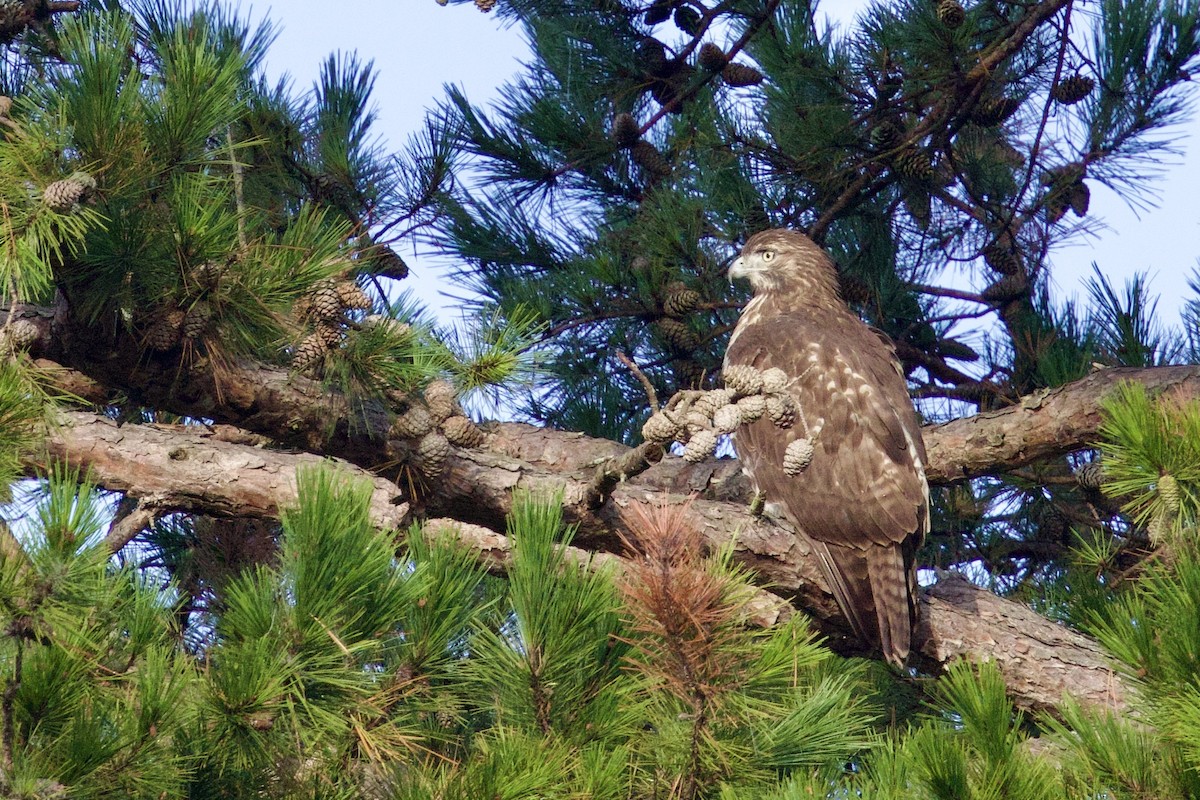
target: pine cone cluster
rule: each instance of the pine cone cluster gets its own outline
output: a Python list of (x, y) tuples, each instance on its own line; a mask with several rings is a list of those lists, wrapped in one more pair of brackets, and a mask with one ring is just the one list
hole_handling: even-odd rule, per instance
[[(682, 458), (698, 463), (713, 455), (720, 435), (732, 433), (742, 425), (752, 423), (767, 413), (776, 425), (782, 428), (792, 427), (800, 411), (791, 396), (785, 393), (788, 382), (787, 374), (776, 368), (761, 371), (749, 365), (734, 365), (724, 372), (726, 388), (703, 391), (685, 391), (677, 393), (666, 407), (652, 415), (643, 426), (642, 433), (646, 441), (665, 446), (675, 441), (683, 444)], [(802, 445), (796, 445), (790, 462), (800, 471), (807, 466)], [(811, 461), (811, 451), (807, 457)]]
[(1073, 162), (1049, 171), (1042, 176), (1041, 183), (1049, 188), (1043, 202), (1047, 220), (1051, 224), (1058, 223), (1070, 208), (1079, 218), (1085, 216), (1090, 206), (1090, 190), (1084, 182), (1085, 168), (1081, 163)]
[(477, 8), (484, 13), (488, 13), (492, 11), (497, 4), (498, 0), (473, 0)]
[(1050, 94), (1055, 101), (1063, 105), (1074, 105), (1085, 99), (1092, 92), (1096, 82), (1090, 77), (1077, 73), (1061, 80), (1052, 87)]
[(467, 448), (476, 448), (483, 444), (487, 437), (486, 431), (468, 418), (458, 402), (455, 388), (448, 381), (436, 380), (428, 385), (420, 397), (404, 399), (409, 406), (395, 418), (388, 432), (389, 438), (416, 442), (412, 455), (412, 465), (427, 478), (435, 478), (443, 471), (452, 446)]

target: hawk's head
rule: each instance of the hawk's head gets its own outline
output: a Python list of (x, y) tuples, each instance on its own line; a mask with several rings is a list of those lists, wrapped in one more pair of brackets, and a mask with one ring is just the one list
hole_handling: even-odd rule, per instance
[(820, 247), (805, 235), (785, 229), (774, 229), (757, 233), (749, 239), (728, 273), (730, 279), (747, 278), (755, 294), (768, 293), (790, 295), (806, 301), (828, 302), (832, 299), (840, 299), (837, 270), (833, 263)]

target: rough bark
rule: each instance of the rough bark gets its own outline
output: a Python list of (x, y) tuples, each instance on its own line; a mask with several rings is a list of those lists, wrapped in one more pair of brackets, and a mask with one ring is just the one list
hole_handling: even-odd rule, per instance
[[(280, 452), (244, 443), (235, 431), (176, 426), (118, 425), (106, 418), (82, 412), (66, 412), (48, 437), (46, 456), (88, 468), (100, 484), (152, 502), (154, 507), (223, 516), (273, 518), (295, 498), (296, 470), (328, 461), (312, 454)], [(993, 659), (1001, 666), (1016, 702), (1028, 709), (1054, 708), (1065, 691), (1085, 701), (1121, 709), (1130, 690), (1110, 670), (1096, 644), (1013, 603), (951, 578), (927, 590), (923, 599), (922, 667), (933, 670), (955, 658)], [(507, 507), (513, 486), (563, 492), (565, 505), (578, 517), (587, 513), (587, 490), (595, 470), (594, 458), (621, 454), (620, 445), (521, 426), (502, 426), (491, 438), (492, 451), (458, 451), (446, 488), (451, 516), (431, 522), (429, 531), (450, 530), (489, 563), (502, 569), (509, 543), (491, 527), (474, 523), (466, 517), (494, 518)], [(735, 536), (738, 555), (758, 572), (774, 594), (805, 610), (838, 650), (850, 650), (846, 628), (805, 543), (783, 524), (752, 516), (742, 503), (700, 498), (688, 506), (692, 520), (715, 547)], [(626, 525), (618, 510), (631, 502), (683, 502), (684, 494), (652, 485), (628, 483), (616, 486), (609, 501), (581, 530), (574, 558), (619, 564), (619, 556), (603, 550)], [(408, 511), (395, 485), (345, 461), (341, 467), (375, 483), (371, 514), (380, 527), (395, 528), (408, 521)], [(759, 623), (768, 624), (781, 613), (775, 600), (764, 592), (760, 597)], [(538, 454), (537, 464), (498, 453), (497, 449)]]

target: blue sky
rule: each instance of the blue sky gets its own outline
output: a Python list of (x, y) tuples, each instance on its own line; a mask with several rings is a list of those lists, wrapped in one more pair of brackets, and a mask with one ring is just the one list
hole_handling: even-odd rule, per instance
[[(379, 130), (390, 150), (400, 151), (411, 132), (418, 130), (426, 110), (435, 104), (447, 83), (462, 85), (473, 102), (485, 105), (504, 81), (518, 71), (526, 50), (518, 30), (501, 28), (495, 16), (482, 14), (470, 3), (442, 7), (433, 0), (287, 0), (266, 10), (256, 7), (252, 13), (273, 18), (281, 32), (267, 62), (273, 74), (289, 73), (298, 88), (311, 86), (321, 61), (332, 51), (357, 51), (363, 60), (374, 60), (378, 75), (376, 93), (379, 115)], [(1084, 295), (1082, 280), (1090, 274), (1093, 260), (1120, 286), (1125, 277), (1137, 271), (1150, 272), (1152, 291), (1160, 296), (1159, 315), (1164, 322), (1175, 323), (1183, 303), (1194, 295), (1186, 284), (1200, 255), (1200, 121), (1194, 118), (1176, 131), (1185, 154), (1164, 165), (1165, 175), (1157, 184), (1161, 201), (1156, 209), (1136, 212), (1106, 188), (1094, 185), (1090, 216), (1103, 221), (1108, 228), (1097, 237), (1054, 253), (1052, 275), (1060, 298)], [(407, 282), (445, 315), (452, 314), (453, 304), (438, 295), (447, 288), (440, 276), (438, 260), (404, 253), (414, 267), (414, 276)], [(829, 0), (820, 7), (835, 20), (849, 21), (863, 4), (857, 0)]]

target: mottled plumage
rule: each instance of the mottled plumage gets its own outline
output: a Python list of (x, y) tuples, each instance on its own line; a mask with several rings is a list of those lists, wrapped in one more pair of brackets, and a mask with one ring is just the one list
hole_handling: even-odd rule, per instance
[[(778, 509), (811, 542), (836, 599), (858, 637), (898, 666), (906, 662), (916, 617), (915, 553), (929, 527), (928, 490), (924, 472), (925, 455), (919, 424), (890, 341), (862, 322), (839, 297), (836, 268), (823, 251), (804, 235), (784, 230), (772, 230), (753, 235), (730, 270), (730, 278), (749, 278), (754, 292), (734, 331), (725, 358), (726, 368), (745, 363), (763, 370), (776, 366), (789, 375), (787, 391), (801, 409), (794, 426), (782, 430), (765, 417), (737, 429), (734, 442), (744, 468), (772, 510)], [(783, 464), (788, 443), (804, 437), (813, 438), (815, 449), (810, 465), (799, 476), (786, 474)]]

